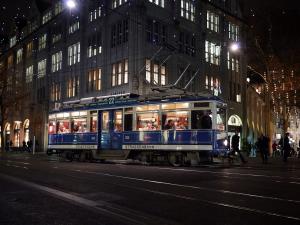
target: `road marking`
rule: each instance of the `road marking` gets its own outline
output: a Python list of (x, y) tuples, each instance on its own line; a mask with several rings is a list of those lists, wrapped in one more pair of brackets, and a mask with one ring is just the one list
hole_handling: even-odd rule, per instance
[(295, 179), (300, 180), (300, 178), (296, 177), (286, 177), (270, 175), (257, 174), (247, 173), (242, 173), (230, 172), (226, 172), (208, 171), (209, 170), (204, 171), (189, 169), (175, 169), (171, 168), (155, 167), (151, 167), (154, 169), (166, 170), (175, 171), (187, 172), (204, 173), (218, 174), (225, 175), (233, 175), (248, 176), (255, 177), (272, 178), (290, 179)]
[(52, 196), (62, 200), (64, 200), (76, 205), (88, 207), (97, 211), (101, 211), (101, 212), (111, 216), (115, 219), (120, 221), (124, 224), (136, 225), (159, 224), (167, 224), (180, 225), (173, 221), (168, 221), (164, 219), (146, 214), (138, 211), (132, 210), (128, 208), (120, 206), (115, 206), (111, 203), (99, 200), (95, 201), (84, 198), (77, 195), (72, 194), (55, 189), (45, 186), (40, 185), (32, 182), (27, 181), (14, 177), (3, 174), (0, 173), (0, 178), (6, 179), (19, 184), (47, 193)]
[[(299, 200), (285, 199), (277, 197), (266, 196), (253, 194), (239, 192), (235, 192), (221, 189), (213, 189), (202, 187), (197, 186), (185, 185), (167, 182), (152, 180), (139, 178), (124, 176), (116, 175), (107, 173), (95, 172), (85, 171), (82, 173), (86, 173), (99, 175), (124, 179), (138, 181), (149, 183), (159, 184), (177, 187), (190, 188), (190, 189), (201, 190), (212, 192), (219, 192), (219, 193), (235, 195), (242, 196), (257, 198), (262, 199), (274, 200), (278, 201), (289, 202), (299, 204), (300, 202)], [(76, 172), (80, 172), (82, 171), (76, 170), (71, 170)]]
[(165, 196), (177, 198), (186, 200), (195, 201), (201, 202), (207, 204), (219, 206), (229, 208), (241, 210), (249, 212), (252, 212), (265, 215), (279, 217), (281, 218), (293, 220), (300, 221), (300, 218), (291, 216), (284, 215), (266, 211), (241, 206), (229, 204), (226, 203), (213, 201), (203, 200), (191, 197), (169, 193), (142, 188), (132, 187), (125, 185), (126, 186), (134, 189), (148, 192)]

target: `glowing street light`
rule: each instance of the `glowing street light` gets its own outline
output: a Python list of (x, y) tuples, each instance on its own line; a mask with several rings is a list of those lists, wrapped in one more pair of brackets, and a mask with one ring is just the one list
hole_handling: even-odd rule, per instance
[(239, 44), (237, 43), (232, 43), (230, 46), (230, 50), (233, 52), (237, 52), (240, 48)]
[(74, 9), (76, 6), (76, 1), (74, 0), (67, 0), (66, 2), (66, 6), (70, 9)]

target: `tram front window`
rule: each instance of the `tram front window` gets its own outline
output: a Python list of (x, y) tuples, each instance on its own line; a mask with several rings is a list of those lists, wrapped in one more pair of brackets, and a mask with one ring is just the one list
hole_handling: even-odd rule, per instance
[(225, 130), (226, 116), (226, 109), (222, 108), (217, 108), (217, 129), (223, 131)]
[(212, 114), (211, 110), (193, 110), (191, 116), (192, 124), (191, 128), (194, 129), (212, 129), (212, 117), (211, 119)]
[(90, 132), (97, 132), (97, 123), (98, 121), (97, 116), (97, 112), (91, 112), (90, 115)]

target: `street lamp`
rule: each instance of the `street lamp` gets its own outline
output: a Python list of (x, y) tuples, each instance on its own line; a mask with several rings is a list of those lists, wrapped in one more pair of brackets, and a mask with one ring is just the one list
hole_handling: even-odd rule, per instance
[(77, 5), (75, 0), (67, 0), (66, 2), (66, 6), (70, 9), (74, 9), (76, 6)]
[(236, 42), (232, 43), (229, 47), (229, 48), (231, 52), (237, 52), (240, 48), (240, 47), (239, 43)]

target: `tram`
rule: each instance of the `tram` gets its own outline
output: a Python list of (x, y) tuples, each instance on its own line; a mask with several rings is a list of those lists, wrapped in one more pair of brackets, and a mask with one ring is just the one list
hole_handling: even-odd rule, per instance
[(216, 154), (227, 149), (226, 114), (226, 104), (216, 96), (199, 96), (195, 95), (164, 97), (146, 97), (129, 94), (122, 94), (102, 97), (87, 99), (64, 103), (61, 109), (50, 112), (48, 123), (48, 155), (57, 154), (70, 160), (77, 158), (81, 160), (131, 159), (149, 162), (157, 160), (166, 160), (172, 164), (184, 164), (190, 162), (198, 163), (202, 160), (207, 160), (212, 154)]

